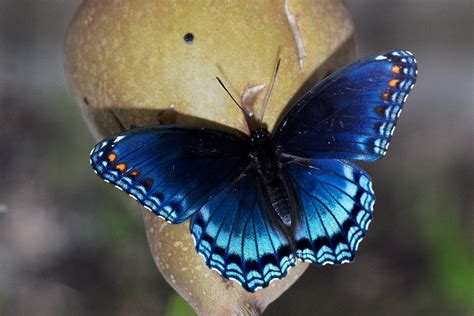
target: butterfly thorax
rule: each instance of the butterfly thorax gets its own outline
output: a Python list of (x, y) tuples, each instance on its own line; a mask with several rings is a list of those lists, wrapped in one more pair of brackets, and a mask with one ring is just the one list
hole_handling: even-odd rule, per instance
[(289, 228), (291, 225), (291, 219), (292, 209), (288, 189), (282, 176), (281, 167), (282, 165), (280, 161), (273, 142), (268, 131), (264, 128), (258, 127), (250, 134), (251, 146), (250, 156), (252, 159), (258, 174), (258, 178), (261, 183), (261, 187), (281, 221)]

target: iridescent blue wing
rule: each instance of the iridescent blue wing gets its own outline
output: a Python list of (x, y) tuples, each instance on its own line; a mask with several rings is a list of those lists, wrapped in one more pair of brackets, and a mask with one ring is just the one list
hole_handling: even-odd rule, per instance
[(409, 92), (415, 83), (417, 72), (416, 61), (411, 53), (406, 51), (392, 51), (359, 61), (333, 74), (314, 87), (293, 107), (276, 128), (273, 139), (277, 145), (281, 147), (282, 152), (290, 155), (315, 159), (339, 159), (376, 160), (381, 158), (387, 150), (398, 117)]
[(241, 173), (240, 169), (248, 165), (248, 140), (242, 135), (234, 135), (211, 129), (188, 128), (173, 126), (161, 126), (161, 127), (134, 129), (106, 139), (95, 146), (90, 156), (92, 166), (97, 174), (106, 181), (113, 184), (118, 188), (126, 192), (155, 214), (172, 223), (181, 223), (208, 201), (209, 197), (224, 189)]
[(235, 183), (218, 194), (193, 215), (190, 227), (191, 232), (195, 239), (196, 250), (203, 255), (208, 266), (216, 270), (226, 278), (236, 280), (248, 291), (252, 291), (268, 286), (273, 279), (279, 279), (285, 276), (288, 270), (295, 262), (293, 252), (284, 229), (265, 198), (254, 170), (250, 168)]
[(298, 205), (294, 226), (294, 239), (296, 256), (305, 261), (309, 261), (319, 265), (330, 264), (340, 264), (352, 261), (358, 246), (365, 234), (372, 217), (373, 206), (375, 200), (369, 176), (362, 170), (354, 165), (342, 160), (317, 160), (297, 159), (284, 165), (284, 169), (292, 186)]

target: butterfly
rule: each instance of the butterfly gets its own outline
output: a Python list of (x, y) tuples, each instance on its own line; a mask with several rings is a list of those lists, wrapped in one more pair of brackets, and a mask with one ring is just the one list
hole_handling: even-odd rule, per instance
[(352, 261), (359, 244), (366, 234), (372, 215), (375, 198), (370, 177), (350, 160), (376, 161), (385, 155), (403, 105), (416, 80), (417, 74), (416, 60), (411, 52), (399, 50), (380, 54), (353, 64), (332, 74), (309, 90), (286, 114), (271, 133), (258, 122), (248, 135), (241, 132), (229, 133), (215, 129), (184, 126), (164, 126), (136, 128), (105, 139), (93, 148), (90, 157), (92, 168), (104, 180), (126, 192), (154, 214), (171, 223), (178, 224), (190, 219), (190, 232), (194, 239), (196, 251), (204, 256), (206, 264), (227, 279), (235, 280), (250, 292), (267, 287), (272, 280), (283, 278), (298, 259), (320, 265), (346, 263)]

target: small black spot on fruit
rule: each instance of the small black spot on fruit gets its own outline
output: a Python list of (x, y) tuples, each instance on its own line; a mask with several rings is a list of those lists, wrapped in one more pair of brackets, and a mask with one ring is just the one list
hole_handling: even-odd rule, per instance
[(188, 44), (192, 44), (194, 39), (194, 35), (191, 33), (186, 33), (184, 36), (184, 41)]

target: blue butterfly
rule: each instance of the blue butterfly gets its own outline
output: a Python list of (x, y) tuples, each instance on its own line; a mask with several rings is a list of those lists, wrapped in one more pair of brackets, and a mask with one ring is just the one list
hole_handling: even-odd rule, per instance
[(267, 287), (273, 279), (282, 279), (298, 259), (319, 265), (347, 263), (351, 261), (370, 224), (375, 199), (370, 177), (361, 169), (347, 160), (375, 161), (385, 155), (403, 105), (416, 80), (417, 73), (416, 60), (409, 51), (391, 51), (355, 63), (334, 73), (308, 91), (290, 110), (277, 125), (272, 134), (257, 121), (249, 136), (240, 132), (228, 133), (215, 129), (180, 126), (163, 126), (133, 129), (103, 140), (91, 152), (91, 164), (97, 174), (106, 181), (125, 191), (153, 213), (171, 223), (178, 224), (190, 218), (190, 231), (195, 241), (195, 249), (203, 255), (208, 266), (220, 272), (223, 277), (238, 281), (248, 292)]

